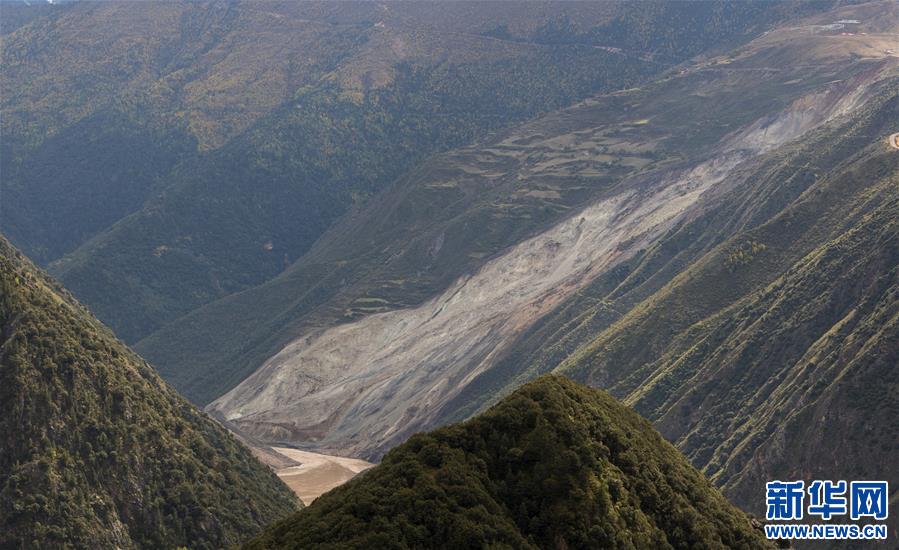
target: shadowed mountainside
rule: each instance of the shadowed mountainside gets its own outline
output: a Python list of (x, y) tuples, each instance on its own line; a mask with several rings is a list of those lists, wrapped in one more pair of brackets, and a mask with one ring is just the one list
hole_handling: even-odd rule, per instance
[(229, 433), (170, 389), (144, 361), (123, 346), (63, 289), (44, 275), (4, 240), (0, 240), (0, 402), (5, 410), (0, 426), (4, 435), (0, 450), (0, 546), (5, 548), (96, 547), (139, 548), (220, 548), (241, 542), (261, 527), (301, 506), (288, 488)]

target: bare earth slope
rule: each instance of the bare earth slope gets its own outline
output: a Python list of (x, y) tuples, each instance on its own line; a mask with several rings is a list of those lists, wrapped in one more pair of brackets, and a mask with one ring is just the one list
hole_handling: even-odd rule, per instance
[[(440, 180), (425, 180), (417, 185), (454, 187), (466, 177), (489, 181), (513, 175), (529, 188), (555, 183), (550, 171), (589, 172), (608, 162), (637, 166), (597, 192), (599, 198), (561, 223), (506, 250), (473, 273), (454, 280), (444, 292), (417, 307), (376, 314), (330, 328), (310, 330), (273, 355), (257, 372), (208, 408), (257, 438), (290, 442), (341, 454), (377, 456), (386, 448), (439, 421), (438, 412), (478, 376), (494, 366), (506, 347), (543, 315), (605, 273), (647, 248), (679, 223), (704, 211), (717, 193), (739, 184), (742, 165), (832, 120), (851, 115), (895, 68), (896, 61), (883, 46), (894, 35), (882, 33), (882, 19), (865, 36), (849, 37), (816, 29), (817, 21), (772, 32), (732, 54), (691, 67), (648, 88), (615, 96), (591, 101), (523, 127), (532, 140), (516, 134), (468, 153), (455, 154), (450, 172), (438, 172)], [(673, 111), (690, 97), (701, 97), (704, 115), (720, 122), (722, 127), (696, 127), (695, 120)], [(477, 160), (485, 155), (508, 159), (489, 172)], [(800, 65), (785, 62), (800, 55), (807, 63)], [(666, 167), (664, 159), (684, 158)]]

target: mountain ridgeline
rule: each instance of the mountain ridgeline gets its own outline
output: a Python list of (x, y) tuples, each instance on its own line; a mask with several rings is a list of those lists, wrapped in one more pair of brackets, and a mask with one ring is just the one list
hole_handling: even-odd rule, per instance
[(558, 376), (546, 376), (523, 386), (489, 410), (468, 422), (417, 435), (388, 453), (380, 465), (318, 499), (310, 507), (270, 527), (244, 547), (250, 550), (286, 548), (356, 549), (453, 548), (655, 548), (759, 549), (772, 547), (749, 517), (728, 503), (725, 498), (641, 417), (603, 392), (590, 389)]
[(175, 393), (145, 362), (127, 349), (55, 282), (45, 276), (7, 242), (0, 239), (0, 402), (5, 412), (0, 423), (3, 439), (0, 445), (0, 547), (7, 548), (221, 548), (241, 542), (267, 524), (301, 507), (294, 495), (233, 436)]

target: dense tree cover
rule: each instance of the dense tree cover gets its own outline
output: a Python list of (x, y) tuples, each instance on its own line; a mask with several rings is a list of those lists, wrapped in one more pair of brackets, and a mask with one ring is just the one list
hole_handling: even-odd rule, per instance
[(300, 506), (292, 493), (236, 439), (170, 389), (146, 363), (122, 345), (63, 289), (41, 273), (4, 240), (0, 240), (0, 403), (4, 408), (0, 429), (4, 435), (0, 448), (0, 545), (4, 548), (172, 548), (184, 545), (193, 548), (218, 548), (239, 542), (265, 525)]
[(159, 178), (191, 155), (191, 150), (196, 148), (196, 141), (181, 127), (153, 128), (142, 115), (117, 109), (92, 115), (48, 137), (35, 147), (25, 148), (15, 142), (19, 136), (8, 130), (0, 144), (0, 164), (2, 168), (2, 191), (5, 198), (0, 205), (0, 229), (35, 261), (42, 264), (76, 248), (96, 234), (138, 209), (165, 184)]
[(272, 526), (248, 544), (246, 548), (658, 548), (766, 548), (762, 532), (753, 528), (749, 518), (734, 507), (643, 419), (605, 393), (582, 386), (560, 376), (547, 376), (524, 386), (485, 413), (465, 423), (416, 436), (387, 454), (380, 465), (316, 500), (309, 508)]

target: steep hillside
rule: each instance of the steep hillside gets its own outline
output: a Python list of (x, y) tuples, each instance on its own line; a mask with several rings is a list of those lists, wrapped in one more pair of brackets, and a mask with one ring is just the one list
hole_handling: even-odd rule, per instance
[[(897, 60), (873, 46), (891, 39), (873, 32), (889, 18), (880, 18), (859, 38), (805, 31), (817, 21), (776, 31), (726, 56), (706, 61), (644, 88), (599, 98), (518, 128), (491, 144), (442, 156), (403, 187), (404, 195), (342, 235), (338, 233), (318, 257), (341, 250), (338, 239), (355, 240), (364, 250), (328, 264), (310, 263), (307, 271), (290, 271), (263, 288), (237, 296), (222, 310), (205, 309), (199, 313), (226, 314), (219, 319), (197, 315), (152, 344), (159, 354), (149, 354), (167, 374), (178, 355), (188, 377), (213, 357), (218, 360), (193, 387), (225, 384), (250, 359), (265, 362), (247, 379), (208, 408), (263, 441), (287, 441), (327, 452), (373, 457), (418, 431), (477, 410), (476, 399), (502, 394), (502, 385), (521, 381), (552, 368), (635, 304), (607, 302), (602, 285), (616, 287), (645, 256), (648, 262), (630, 281), (659, 277), (639, 291), (651, 292), (717, 242), (701, 238), (693, 259), (646, 255), (670, 234), (678, 235), (677, 247), (693, 241), (681, 229), (712, 211), (772, 216), (811, 181), (810, 176), (770, 185), (764, 195), (745, 203), (737, 202), (756, 168), (828, 127), (836, 137), (866, 104), (887, 107)], [(582, 333), (562, 327), (548, 338), (532, 340), (534, 346), (555, 346), (547, 362), (536, 366), (513, 358), (531, 330), (556, 323), (545, 316), (578, 301), (602, 315)], [(514, 245), (545, 206), (569, 208), (568, 219)], [(884, 144), (889, 117), (868, 117), (867, 134), (842, 141), (841, 155), (855, 145)], [(399, 302), (416, 288), (438, 293), (411, 307)], [(242, 339), (208, 338), (227, 319)], [(367, 315), (358, 316), (340, 301), (348, 297)], [(313, 308), (295, 329), (289, 326), (310, 304)], [(255, 319), (274, 301), (277, 315)], [(792, 64), (787, 61), (796, 55), (819, 63)], [(334, 324), (340, 314), (348, 310), (350, 321)], [(880, 4), (881, 16), (896, 8)], [(269, 355), (253, 357), (265, 345)], [(253, 336), (267, 330), (262, 343)], [(789, 68), (769, 69), (775, 62)]]
[(142, 360), (123, 346), (64, 290), (41, 273), (5, 240), (0, 239), (0, 399), (4, 412), (0, 424), (4, 436), (0, 446), (0, 548), (220, 548), (243, 541), (262, 526), (299, 508), (294, 495), (235, 438), (176, 394)]
[(780, 213), (758, 227), (741, 232), (709, 252), (565, 360), (558, 370), (578, 379), (609, 388), (655, 422), (661, 431), (739, 502), (758, 511), (757, 495), (766, 478), (795, 476), (868, 478), (885, 477), (896, 483), (896, 425), (899, 352), (899, 159), (883, 138), (899, 126), (899, 81), (894, 80), (883, 94), (879, 108), (873, 109), (853, 128), (839, 128), (846, 136), (880, 134), (882, 138), (828, 160), (826, 148), (842, 149), (855, 138), (841, 138), (837, 132), (818, 142), (825, 150), (816, 156), (814, 183)]
[(761, 531), (753, 528), (748, 517), (728, 503), (719, 492), (643, 419), (604, 393), (581, 386), (561, 377), (547, 376), (525, 386), (476, 419), (426, 434), (418, 434), (386, 455), (381, 465), (323, 496), (307, 509), (270, 527), (246, 548), (463, 548), (507, 547), (520, 548), (768, 548)]
[[(604, 360), (604, 364), (623, 364), (615, 373), (625, 373), (655, 351), (642, 345), (645, 341), (665, 346), (695, 321), (769, 284), (814, 248), (828, 242), (835, 227), (843, 227), (845, 213), (869, 203), (865, 193), (888, 193), (891, 163), (895, 163), (885, 139), (895, 127), (896, 91), (895, 77), (887, 77), (875, 90), (865, 105), (805, 135), (803, 139), (781, 147), (736, 171), (730, 183), (709, 196), (704, 210), (680, 222), (655, 243), (615, 269), (604, 274), (526, 331), (492, 371), (485, 372), (469, 390), (445, 408), (452, 419), (462, 417), (526, 379), (550, 370), (603, 332), (635, 308), (643, 315), (655, 315), (664, 308), (670, 308), (663, 317), (653, 317), (655, 324), (643, 336), (650, 340), (632, 339), (632, 347)], [(776, 250), (756, 239), (755, 230), (781, 216), (795, 216), (800, 204), (809, 223), (772, 226), (783, 241)], [(691, 270), (705, 261), (726, 265), (713, 285), (710, 278), (697, 282)], [(681, 285), (690, 282), (691, 298), (661, 290), (679, 276)], [(744, 278), (748, 266), (764, 257), (765, 262), (759, 270), (754, 269)], [(845, 178), (847, 189), (836, 191), (836, 183)], [(859, 181), (859, 174), (873, 175), (875, 179)], [(638, 305), (655, 303), (651, 313)], [(607, 379), (595, 378), (594, 383), (606, 385)], [(619, 333), (625, 334), (628, 326), (619, 324)], [(686, 336), (681, 342), (687, 346), (692, 339)]]
[[(701, 158), (729, 133), (786, 107), (802, 94), (825, 88), (845, 68), (847, 75), (864, 72), (885, 56), (881, 44), (889, 41), (872, 26), (866, 42), (851, 38), (849, 51), (831, 50), (836, 33), (808, 35), (803, 29), (768, 35), (752, 47), (685, 69), (683, 73), (638, 89), (609, 95), (498, 134), (494, 139), (433, 158), (407, 174), (356, 215), (346, 217), (282, 275), (268, 283), (214, 303), (147, 338), (137, 345), (181, 391), (202, 404), (234, 385), (292, 341), (317, 329), (376, 313), (422, 304), (516, 243), (545, 230), (597, 198), (605, 196), (630, 175), (655, 173), (657, 179), (669, 179), (671, 167)], [(800, 64), (784, 71), (768, 68), (774, 64), (787, 64), (805, 50), (820, 57), (821, 64)], [(795, 118), (796, 127), (775, 125), (772, 140), (787, 139), (808, 120)], [(746, 146), (759, 151), (774, 145), (758, 140)], [(814, 101), (811, 108), (799, 110), (815, 118)]]

